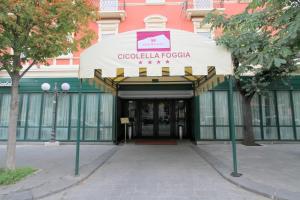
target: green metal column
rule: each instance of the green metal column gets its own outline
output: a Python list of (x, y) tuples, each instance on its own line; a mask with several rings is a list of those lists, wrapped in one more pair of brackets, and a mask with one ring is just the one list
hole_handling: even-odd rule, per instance
[(117, 123), (117, 104), (116, 106), (117, 102), (117, 96), (114, 96), (113, 94), (113, 102), (112, 113), (113, 111), (112, 120), (112, 140), (113, 140), (116, 145), (117, 143), (117, 131), (116, 127)]
[(78, 176), (79, 174), (79, 162), (80, 156), (79, 158), (80, 148), (80, 138), (81, 116), (81, 108), (82, 92), (82, 79), (80, 79), (79, 86), (78, 109), (77, 126), (77, 134), (76, 147), (76, 151), (75, 168), (75, 176)]
[(234, 116), (233, 97), (233, 78), (230, 74), (229, 78), (229, 82), (228, 99), (228, 107), (229, 121), (229, 125), (231, 137), (232, 149), (233, 168), (233, 173), (232, 171), (231, 176), (235, 177), (239, 177), (243, 174), (238, 173), (237, 166), (237, 161), (236, 142), (235, 126), (234, 121)]
[(195, 106), (194, 115), (194, 137), (196, 141), (196, 142), (200, 140), (201, 136), (199, 135), (201, 134), (200, 131), (200, 98), (199, 96), (195, 96), (194, 99), (194, 108)]
[(38, 139), (39, 140), (41, 140), (41, 134), (42, 130), (41, 132), (42, 126), (42, 120), (44, 111), (43, 107), (44, 105), (45, 93), (43, 93), (42, 96), (40, 108), (40, 113), (39, 124)]
[(273, 91), (274, 93), (275, 111), (276, 117), (277, 133), (278, 140), (281, 140), (280, 126), (279, 119), (278, 102), (277, 97), (277, 91)]
[(217, 139), (216, 128), (217, 130), (216, 117), (216, 111), (215, 106), (216, 108), (215, 104), (216, 106), (215, 101), (215, 91), (212, 91), (212, 104), (213, 120), (213, 137), (215, 141)]
[(97, 125), (97, 141), (100, 141), (100, 127), (101, 113), (101, 95), (103, 94), (99, 93), (97, 94), (98, 100), (98, 109), (97, 114), (98, 112)]
[(296, 123), (295, 118), (294, 103), (293, 95), (293, 91), (292, 88), (289, 92), (290, 98), (290, 103), (292, 115), (292, 121), (294, 136), (294, 140), (297, 140), (297, 136)]
[(259, 109), (260, 123), (261, 140), (264, 140), (264, 129), (263, 125), (264, 127), (263, 122), (264, 124), (263, 119), (262, 102), (262, 96), (260, 95), (258, 95), (259, 101)]

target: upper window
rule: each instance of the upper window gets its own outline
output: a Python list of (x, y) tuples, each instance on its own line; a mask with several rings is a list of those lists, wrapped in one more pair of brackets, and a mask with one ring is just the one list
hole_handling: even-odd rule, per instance
[(213, 0), (194, 0), (194, 8), (199, 9), (212, 9), (213, 7)]
[(165, 0), (146, 0), (146, 4), (164, 4), (165, 2)]
[(152, 15), (148, 16), (144, 19), (145, 27), (148, 28), (164, 28), (166, 27), (167, 19), (165, 16), (159, 15)]
[(118, 0), (100, 0), (100, 10), (103, 11), (117, 11), (118, 9)]

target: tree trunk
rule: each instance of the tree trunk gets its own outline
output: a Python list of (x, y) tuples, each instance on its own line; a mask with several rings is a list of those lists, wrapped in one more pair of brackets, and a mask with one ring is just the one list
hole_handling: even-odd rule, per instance
[(14, 170), (16, 166), (16, 143), (17, 123), (18, 118), (19, 102), (19, 79), (17, 78), (12, 78), (11, 98), (10, 107), (9, 119), (8, 134), (7, 148), (6, 161), (6, 168), (10, 170)]
[(251, 105), (251, 101), (252, 97), (248, 97), (244, 95), (242, 95), (242, 99), (243, 123), (244, 124), (243, 129), (243, 135), (244, 137), (243, 144), (248, 146), (252, 146), (256, 145), (255, 142), (254, 133), (252, 123), (252, 116)]

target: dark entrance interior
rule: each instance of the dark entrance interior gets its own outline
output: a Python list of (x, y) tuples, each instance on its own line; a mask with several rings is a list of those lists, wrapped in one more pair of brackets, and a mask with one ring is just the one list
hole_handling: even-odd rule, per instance
[[(120, 99), (121, 113), (121, 117), (129, 117), (130, 121), (130, 126), (129, 131), (131, 131), (133, 139), (138, 138), (179, 138), (179, 129), (182, 129), (182, 134), (183, 138), (191, 138), (192, 133), (191, 116), (191, 99)], [(120, 124), (119, 129), (119, 140), (122, 140), (124, 137), (124, 126)]]

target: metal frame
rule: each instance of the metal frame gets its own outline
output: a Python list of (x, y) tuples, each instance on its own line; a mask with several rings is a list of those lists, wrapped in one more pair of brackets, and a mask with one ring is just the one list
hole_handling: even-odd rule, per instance
[[(263, 117), (262, 98), (259, 94), (258, 96), (259, 110), (260, 124), (258, 125), (253, 125), (254, 129), (255, 127), (260, 128), (260, 139), (256, 137), (256, 140), (261, 141), (299, 141), (300, 139), (298, 136), (297, 132), (297, 128), (300, 128), (300, 125), (296, 125), (295, 118), (296, 118), (295, 113), (295, 107), (293, 97), (294, 91), (300, 91), (298, 90), (286, 90), (280, 89), (282, 90), (269, 90), (274, 96), (274, 103), (275, 115), (276, 125), (268, 126), (264, 125), (263, 121), (264, 121)], [(206, 92), (212, 92), (212, 102), (213, 102), (212, 106), (213, 112), (213, 124), (211, 125), (204, 125), (200, 124), (200, 120), (201, 110), (200, 103), (201, 99), (199, 98), (200, 94), (199, 96), (195, 96), (195, 109), (199, 109), (199, 114), (197, 117), (196, 111), (194, 115), (195, 120), (194, 129), (196, 131), (195, 135), (200, 137), (196, 137), (197, 142), (198, 141), (227, 141), (231, 139), (232, 138), (222, 139), (217, 139), (215, 133), (216, 128), (219, 127), (228, 127), (229, 129), (229, 124), (227, 125), (217, 125), (215, 119), (215, 96), (218, 91), (229, 91), (225, 89), (213, 89)], [(279, 121), (278, 110), (278, 106), (277, 93), (281, 91), (289, 91), (289, 98), (292, 114), (292, 125), (280, 125)], [(288, 127), (293, 128), (294, 139), (288, 139), (290, 140), (282, 139), (280, 133), (280, 128), (282, 127)], [(278, 137), (277, 139), (266, 139), (264, 133), (264, 128), (266, 127), (276, 127), (277, 131)], [(201, 136), (201, 127), (212, 127), (214, 131), (213, 132), (213, 138), (215, 139), (202, 139)], [(239, 127), (243, 127), (243, 125), (235, 125), (235, 129)], [(197, 125), (196, 121), (197, 123), (198, 121), (199, 125)], [(241, 139), (236, 139), (239, 140), (243, 140)], [(233, 91), (237, 92), (236, 90)]]

